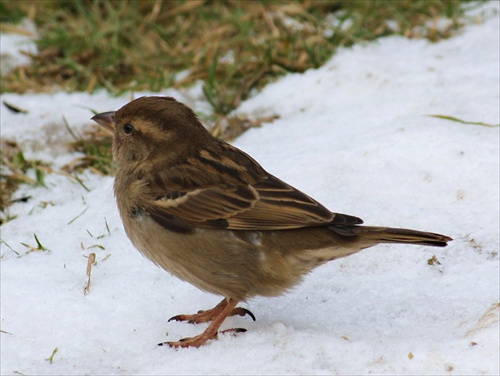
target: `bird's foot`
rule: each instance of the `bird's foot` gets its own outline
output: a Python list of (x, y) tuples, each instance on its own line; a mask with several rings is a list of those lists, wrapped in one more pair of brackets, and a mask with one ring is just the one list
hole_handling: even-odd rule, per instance
[[(211, 309), (207, 310), (201, 310), (194, 314), (181, 314), (170, 318), (167, 322), (174, 321), (186, 321), (191, 324), (195, 324), (208, 322), (212, 321), (219, 316), (220, 313), (227, 307), (228, 303), (226, 298), (215, 307)], [(231, 310), (226, 317), (238, 315), (244, 317), (242, 316), (248, 315), (255, 321), (257, 321), (253, 313), (247, 309), (239, 307), (237, 307)]]
[[(239, 315), (242, 316), (249, 315), (255, 320), (254, 315), (248, 310), (241, 308), (235, 308), (239, 301), (232, 299), (225, 299), (211, 310), (201, 311), (193, 315), (179, 315), (172, 318), (168, 321), (174, 320), (179, 321), (187, 321), (191, 323), (200, 323), (212, 321), (206, 330), (198, 336), (186, 338), (176, 341), (160, 343), (161, 346), (166, 345), (177, 348), (182, 347), (198, 347), (203, 345), (209, 340), (216, 339), (218, 335), (220, 327), (225, 319), (229, 316)], [(221, 331), (222, 334), (231, 333), (239, 333), (246, 332), (246, 329), (240, 328), (234, 328)]]
[(234, 334), (246, 332), (247, 330), (243, 328), (233, 328), (231, 329), (227, 329), (222, 331), (218, 333), (213, 334), (211, 331), (209, 334), (208, 330), (198, 336), (185, 338), (178, 341), (172, 341), (160, 343), (159, 346), (165, 346), (165, 345), (176, 348), (183, 347), (199, 347), (205, 344), (208, 340), (217, 339), (219, 334), (225, 334), (230, 333)]

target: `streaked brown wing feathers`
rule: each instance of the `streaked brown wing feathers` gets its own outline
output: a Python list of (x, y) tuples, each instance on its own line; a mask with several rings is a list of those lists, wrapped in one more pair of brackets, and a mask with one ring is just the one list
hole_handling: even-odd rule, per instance
[[(214, 228), (225, 228), (237, 230), (266, 230), (287, 229), (330, 224), (362, 224), (360, 218), (333, 213), (312, 198), (263, 170), (258, 164), (245, 154), (224, 143), (218, 152), (223, 156), (217, 159), (214, 154), (202, 149), (196, 158), (189, 159), (170, 169), (159, 171), (150, 183), (151, 190), (157, 193), (148, 205), (153, 218), (166, 218), (177, 217), (195, 227)], [(237, 156), (239, 160), (236, 165), (233, 161)]]
[[(182, 195), (171, 194), (154, 201), (154, 213), (164, 212), (171, 216), (179, 217), (196, 227), (215, 228), (225, 228), (237, 230), (266, 230), (287, 229), (326, 224), (357, 224), (362, 222), (357, 218), (333, 213), (308, 196), (281, 181), (272, 181), (260, 184), (241, 186), (236, 188), (216, 189), (197, 189)], [(269, 175), (270, 180), (277, 179)]]
[(202, 223), (208, 220), (222, 219), (226, 219), (236, 215), (241, 212), (249, 210), (254, 205), (257, 200), (257, 194), (251, 186), (245, 186), (234, 189), (219, 190), (211, 189), (198, 189), (188, 193), (179, 199), (174, 199), (162, 198), (155, 201), (155, 207), (166, 211), (172, 215), (178, 216), (188, 221)]

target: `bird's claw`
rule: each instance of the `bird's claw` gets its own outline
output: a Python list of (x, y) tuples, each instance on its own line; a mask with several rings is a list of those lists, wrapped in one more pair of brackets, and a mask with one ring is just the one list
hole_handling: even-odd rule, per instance
[(254, 314), (249, 310), (245, 308), (238, 307), (233, 310), (233, 313), (243, 317), (243, 316), (248, 315), (252, 318), (253, 321), (256, 321), (256, 318)]
[[(212, 321), (216, 316), (216, 312), (212, 310), (208, 310), (206, 311), (202, 310), (194, 314), (182, 314), (171, 317), (167, 322), (176, 321), (182, 322), (184, 321), (190, 324), (195, 324), (207, 322)], [(245, 308), (238, 307), (234, 308), (228, 316), (234, 316), (238, 315), (243, 317), (247, 315), (251, 317), (253, 321), (257, 321), (255, 315), (249, 310)]]
[(243, 328), (230, 328), (232, 329), (227, 329), (219, 332), (212, 336), (206, 335), (206, 333), (193, 337), (189, 337), (181, 339), (178, 341), (170, 341), (159, 343), (158, 346), (167, 346), (175, 348), (184, 347), (198, 347), (204, 344), (209, 340), (213, 339), (217, 339), (218, 334), (231, 334), (235, 335), (237, 334), (246, 332), (247, 330)]

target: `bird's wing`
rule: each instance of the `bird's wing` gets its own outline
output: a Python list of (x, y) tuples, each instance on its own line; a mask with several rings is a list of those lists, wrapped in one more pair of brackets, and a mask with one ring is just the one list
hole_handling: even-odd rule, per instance
[(178, 230), (189, 230), (194, 227), (211, 228), (224, 228), (238, 230), (266, 230), (289, 229), (330, 224), (343, 224), (350, 225), (363, 223), (361, 219), (351, 216), (333, 213), (312, 198), (263, 170), (253, 159), (232, 146), (223, 144), (224, 153), (213, 153), (203, 150), (194, 158), (189, 159), (166, 170), (159, 171), (148, 185), (154, 194), (146, 209), (152, 218), (165, 227), (172, 228), (177, 224)]

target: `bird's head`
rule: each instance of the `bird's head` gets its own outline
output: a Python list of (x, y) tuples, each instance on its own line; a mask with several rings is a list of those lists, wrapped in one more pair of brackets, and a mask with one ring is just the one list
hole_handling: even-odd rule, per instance
[(132, 101), (116, 111), (100, 113), (92, 117), (93, 120), (113, 134), (113, 158), (121, 165), (128, 163), (140, 163), (147, 160), (151, 161), (161, 157), (165, 163), (178, 161), (179, 158), (189, 156), (197, 147), (201, 147), (206, 140), (211, 136), (201, 124), (190, 108), (170, 97), (150, 96), (152, 97), (142, 97)]

